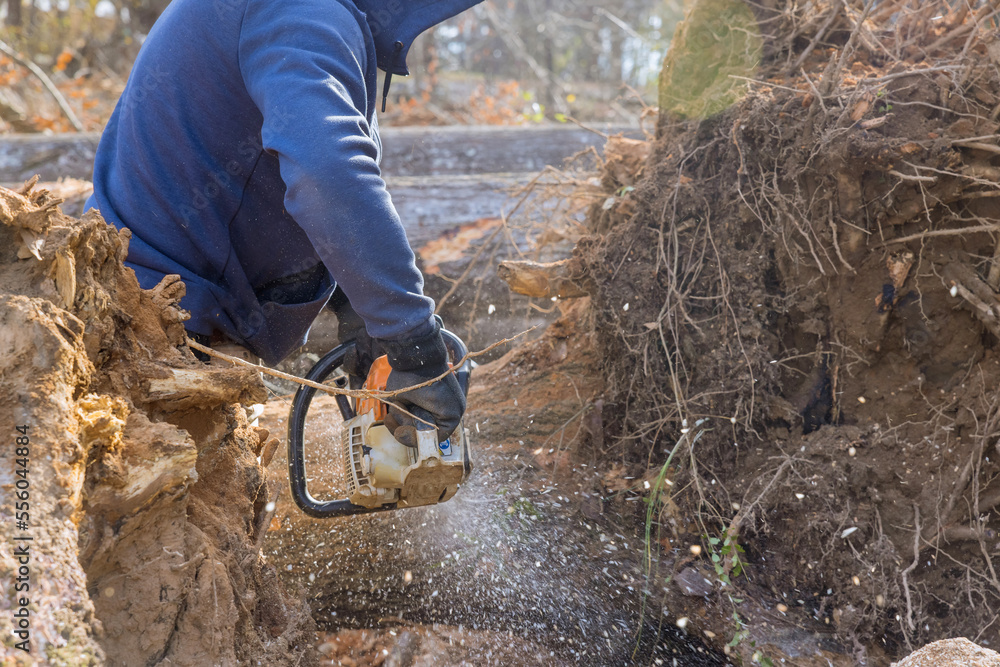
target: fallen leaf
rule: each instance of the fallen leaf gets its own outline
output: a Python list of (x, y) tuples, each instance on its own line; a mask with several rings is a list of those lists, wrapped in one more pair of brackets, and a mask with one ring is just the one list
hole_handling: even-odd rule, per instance
[(893, 286), (898, 293), (907, 279), (908, 273), (914, 262), (915, 257), (913, 253), (909, 251), (902, 251), (890, 255), (886, 262), (889, 273)]
[(870, 108), (871, 104), (868, 99), (861, 99), (855, 106), (850, 117), (853, 122), (857, 122), (861, 120)]

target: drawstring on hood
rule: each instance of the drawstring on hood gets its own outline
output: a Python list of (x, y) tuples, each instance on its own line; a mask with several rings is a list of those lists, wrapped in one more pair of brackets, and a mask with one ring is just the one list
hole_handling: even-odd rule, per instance
[[(384, 77), (384, 82), (382, 94), (382, 100), (381, 111), (384, 113), (386, 109), (386, 103), (392, 77), (393, 76), (392, 71), (387, 70)], [(402, 42), (396, 41), (394, 46), (394, 58), (398, 56), (395, 55), (403, 50), (404, 46)]]
[(375, 43), (376, 59), (378, 67), (386, 72), (383, 88), (382, 111), (384, 112), (392, 75), (408, 75), (409, 71), (406, 62), (407, 53), (413, 42), (420, 34), (482, 1), (478, 0), (354, 0), (355, 5), (365, 14)]

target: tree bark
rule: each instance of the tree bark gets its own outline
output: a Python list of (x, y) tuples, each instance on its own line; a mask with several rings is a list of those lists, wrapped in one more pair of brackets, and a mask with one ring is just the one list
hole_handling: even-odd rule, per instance
[(7, 0), (7, 12), (6, 24), (9, 26), (16, 27), (21, 26), (23, 21), (22, 16), (22, 5), (21, 0)]

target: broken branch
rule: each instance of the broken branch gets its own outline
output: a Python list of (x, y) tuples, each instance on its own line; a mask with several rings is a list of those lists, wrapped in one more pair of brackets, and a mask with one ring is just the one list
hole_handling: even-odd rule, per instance
[(66, 99), (46, 74), (35, 64), (20, 54), (8, 44), (0, 40), (0, 50), (13, 60), (27, 69), (40, 80), (43, 85), (55, 100), (63, 113), (77, 132), (84, 132), (84, 127), (69, 105)]

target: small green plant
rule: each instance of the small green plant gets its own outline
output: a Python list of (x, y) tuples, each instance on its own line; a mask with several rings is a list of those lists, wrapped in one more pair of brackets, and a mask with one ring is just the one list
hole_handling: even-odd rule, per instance
[[(720, 581), (727, 585), (732, 585), (732, 579), (739, 577), (743, 570), (743, 562), (739, 554), (745, 553), (744, 549), (739, 545), (735, 538), (727, 533), (722, 538), (716, 537), (708, 537), (709, 551), (713, 566)], [(727, 559), (730, 565), (727, 569), (726, 565)]]
[(773, 661), (762, 652), (757, 646), (755, 640), (750, 639), (750, 633), (745, 622), (740, 616), (736, 608), (737, 604), (742, 603), (742, 600), (728, 596), (734, 610), (732, 616), (736, 629), (734, 636), (727, 645), (730, 648), (735, 648), (745, 641), (749, 639), (749, 645), (754, 651), (751, 657), (752, 662), (763, 667), (774, 667)]
[(544, 518), (539, 508), (529, 499), (525, 497), (516, 497), (506, 508), (500, 507), (497, 512), (497, 525), (508, 537), (515, 538), (531, 530), (534, 524)]
[(509, 515), (515, 513), (521, 516), (529, 516), (537, 518), (541, 518), (542, 515), (537, 506), (528, 499), (529, 498), (521, 497), (513, 501), (513, 502), (508, 510)]
[(758, 650), (753, 653), (752, 660), (763, 667), (774, 667), (774, 663), (770, 658), (766, 656), (759, 650)]
[(737, 647), (737, 646), (749, 637), (749, 632), (744, 621), (743, 621), (735, 607), (735, 605), (740, 601), (730, 598), (731, 602), (733, 602), (734, 609), (732, 617), (736, 627), (736, 631), (733, 637), (727, 645), (728, 647), (733, 648)]
[(893, 109), (893, 105), (884, 100), (888, 93), (886, 89), (881, 89), (876, 92), (876, 98), (879, 100), (883, 100), (883, 104), (877, 107), (878, 112), (884, 114), (888, 113)]

